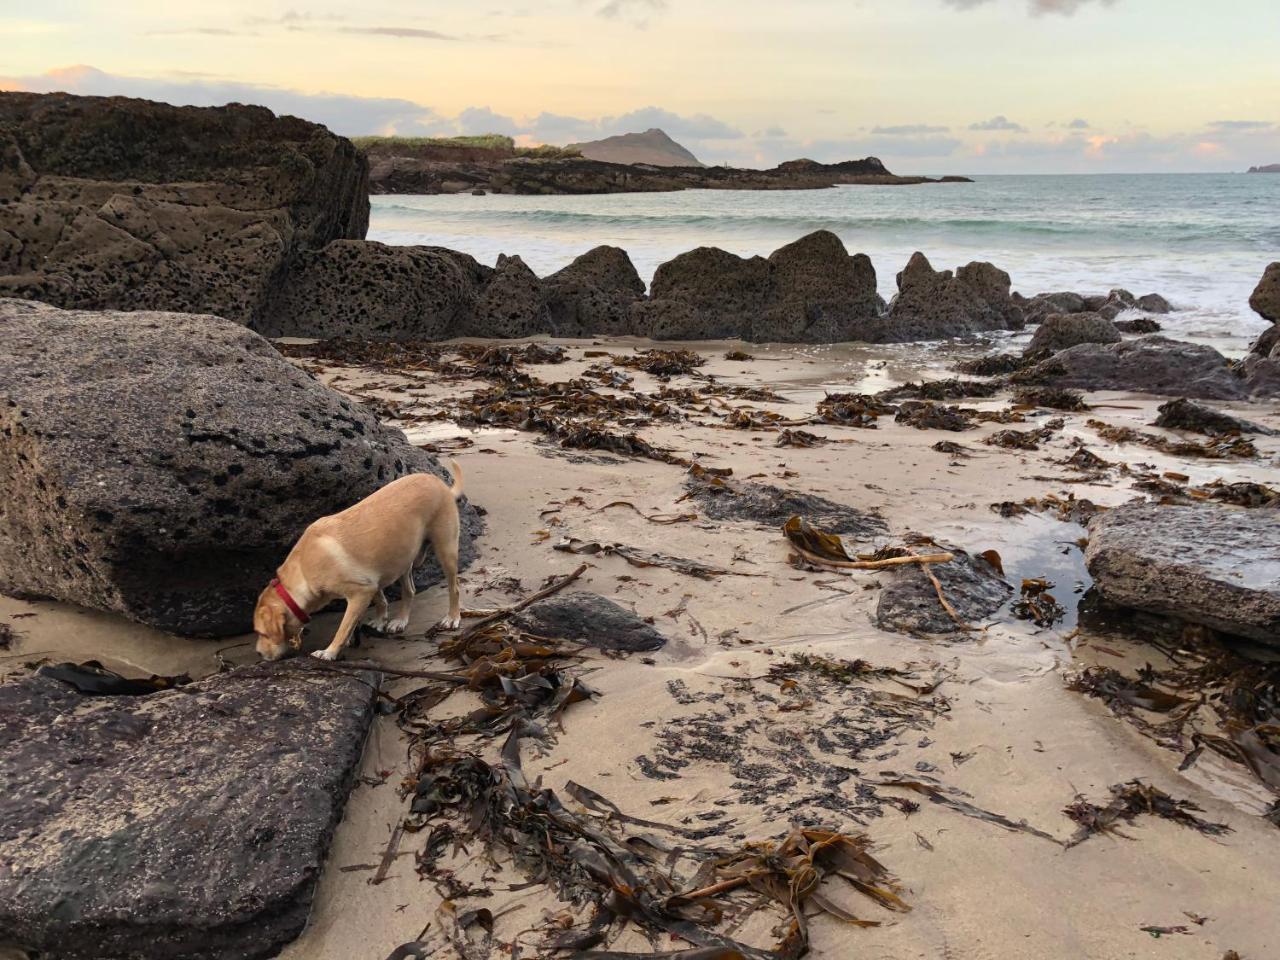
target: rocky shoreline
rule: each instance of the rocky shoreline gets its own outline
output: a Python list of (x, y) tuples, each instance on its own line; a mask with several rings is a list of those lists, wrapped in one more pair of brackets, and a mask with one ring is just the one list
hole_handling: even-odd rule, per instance
[[(1279, 414), (1280, 262), (1268, 266), (1249, 303), (1271, 326), (1241, 361), (1159, 333), (1172, 304), (1152, 292), (1014, 294), (1006, 273), (984, 261), (939, 271), (917, 252), (885, 304), (870, 260), (821, 230), (760, 258), (700, 247), (662, 265), (646, 290), (624, 250), (601, 246), (545, 278), (512, 255), (491, 268), (455, 251), (367, 242), (367, 161), (323, 128), (252, 107), (176, 108), (139, 101), (0, 93), (0, 577), (0, 950), (67, 956), (321, 959), (701, 948), (747, 956), (943, 955), (975, 944), (1050, 958), (1144, 954), (1155, 929), (1175, 955), (1266, 955), (1280, 866), (1264, 852), (1280, 820), (1275, 651), (1280, 643)], [(347, 662), (257, 664), (249, 637), (252, 599), (304, 526), (410, 471), (439, 473), (441, 454), (466, 458), (465, 606), (487, 612), (456, 636), (437, 631), (439, 590), (418, 596), (407, 637), (374, 637)], [(739, 867), (770, 878), (750, 906), (733, 894)], [(799, 887), (777, 865), (792, 856), (816, 872)], [(837, 905), (828, 888), (847, 873), (859, 898)], [(1148, 821), (1125, 845), (1086, 840)], [(1258, 907), (1239, 898), (1243, 870)], [(310, 644), (334, 625), (322, 612)]]

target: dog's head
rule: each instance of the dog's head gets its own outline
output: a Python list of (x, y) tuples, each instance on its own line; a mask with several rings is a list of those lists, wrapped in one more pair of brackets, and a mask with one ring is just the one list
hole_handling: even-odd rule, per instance
[(255, 609), (253, 627), (258, 636), (256, 648), (261, 657), (270, 660), (279, 660), (292, 650), (296, 651), (301, 648), (303, 624), (290, 612), (273, 587), (269, 586), (260, 593)]

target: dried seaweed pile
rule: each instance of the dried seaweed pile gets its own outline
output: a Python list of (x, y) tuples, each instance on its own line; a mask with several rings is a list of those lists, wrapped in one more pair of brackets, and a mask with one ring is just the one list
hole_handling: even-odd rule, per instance
[(998, 446), (1010, 449), (1033, 451), (1038, 450), (1041, 443), (1049, 439), (1065, 425), (1061, 418), (1048, 421), (1041, 427), (1034, 430), (1022, 431), (1012, 429), (999, 431), (984, 438), (983, 442), (988, 445)]
[(1145, 815), (1166, 819), (1207, 835), (1218, 836), (1230, 832), (1231, 828), (1225, 824), (1206, 821), (1196, 815), (1203, 810), (1190, 801), (1175, 799), (1152, 785), (1134, 780), (1109, 787), (1112, 798), (1105, 806), (1098, 806), (1079, 795), (1063, 812), (1080, 826), (1065, 846), (1072, 847), (1095, 835), (1106, 834), (1131, 839), (1119, 829), (1121, 825), (1133, 823), (1137, 817)]
[(693, 351), (681, 349), (667, 350), (651, 349), (639, 351), (630, 355), (611, 355), (612, 362), (621, 366), (642, 370), (658, 378), (667, 378), (680, 375), (687, 375), (706, 363), (705, 358)]
[(1249, 769), (1277, 798), (1270, 815), (1280, 826), (1280, 663), (1256, 661), (1206, 637), (1194, 650), (1184, 647), (1170, 653), (1175, 659), (1173, 665), (1160, 671), (1149, 665), (1131, 677), (1111, 668), (1098, 666), (1088, 668), (1068, 681), (1070, 688), (1098, 698), (1162, 746), (1184, 754), (1180, 769), (1189, 768), (1207, 748)]
[(1066, 610), (1049, 591), (1055, 585), (1044, 578), (1028, 578), (1022, 580), (1020, 598), (1013, 604), (1012, 611), (1017, 619), (1028, 620), (1041, 627), (1051, 627), (1065, 617)]
[(1026, 354), (1015, 354), (1003, 353), (990, 355), (957, 363), (954, 368), (959, 372), (973, 376), (994, 377), (1010, 375), (1034, 366), (1050, 356), (1051, 352), (1046, 349)]
[(1163, 504), (1185, 504), (1207, 501), (1212, 501), (1249, 508), (1280, 508), (1280, 489), (1251, 481), (1227, 482), (1221, 478), (1202, 485), (1189, 486), (1181, 475), (1145, 473), (1139, 475), (1133, 484), (1134, 488), (1155, 495)]
[(1042, 407), (1064, 411), (1083, 412), (1092, 409), (1085, 401), (1082, 393), (1062, 388), (1030, 388), (1017, 391), (1014, 397), (1014, 402), (1019, 405), (1031, 407)]
[(1236, 458), (1257, 459), (1258, 452), (1253, 442), (1235, 434), (1218, 435), (1212, 436), (1203, 441), (1180, 441), (1140, 431), (1133, 428), (1113, 425), (1092, 418), (1087, 422), (1103, 439), (1116, 443), (1137, 443), (1173, 456), (1218, 459)]
[(1076, 498), (1072, 493), (1062, 498), (1052, 493), (1040, 498), (1028, 497), (1021, 501), (1005, 501), (991, 504), (991, 509), (1006, 518), (1014, 517), (1034, 512), (1047, 514), (1060, 521), (1074, 523), (1087, 526), (1093, 518), (1108, 508), (1101, 506), (1086, 498)]
[(914, 399), (938, 401), (972, 398), (989, 398), (999, 391), (1001, 386), (998, 382), (970, 380), (951, 378), (937, 381), (908, 382), (881, 392), (875, 395), (882, 400)]
[(906, 401), (898, 409), (894, 420), (921, 429), (936, 429), (959, 432), (975, 427), (976, 414), (975, 410), (926, 401)]
[(937, 689), (946, 677), (933, 664), (890, 670), (859, 661), (800, 656), (773, 666), (766, 677), (724, 681), (716, 690), (694, 691), (677, 679), (667, 683), (673, 700), (690, 711), (671, 710), (659, 729), (653, 752), (635, 758), (642, 775), (658, 781), (677, 780), (685, 770), (713, 765), (727, 770), (732, 779), (726, 798), (757, 812), (760, 818), (815, 827), (844, 822), (864, 824), (882, 815), (885, 807), (902, 808), (900, 799), (879, 795), (872, 785), (860, 782), (858, 764), (881, 761), (898, 753), (894, 743), (911, 730), (926, 730), (950, 705)]
[(864, 394), (838, 393), (827, 395), (818, 403), (814, 421), (820, 423), (866, 428), (875, 428), (877, 419), (881, 416), (896, 413), (897, 407), (876, 397)]

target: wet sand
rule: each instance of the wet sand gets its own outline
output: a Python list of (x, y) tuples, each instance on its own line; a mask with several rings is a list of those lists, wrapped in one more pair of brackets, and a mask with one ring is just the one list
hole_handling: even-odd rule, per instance
[[(797, 570), (778, 531), (740, 522), (649, 523), (631, 509), (601, 507), (622, 499), (649, 513), (683, 512), (683, 470), (671, 464), (556, 448), (534, 434), (405, 420), (406, 431), (416, 443), (469, 435), (476, 444), (457, 452), (471, 497), (489, 512), (478, 560), (462, 575), (466, 607), (501, 607), (588, 560), (591, 566), (574, 588), (595, 591), (650, 618), (671, 642), (653, 655), (591, 656), (582, 667), (599, 698), (569, 707), (558, 742), (543, 754), (526, 744), (524, 769), (560, 794), (569, 779), (594, 789), (634, 816), (671, 823), (730, 822), (730, 836), (767, 839), (785, 833), (792, 807), (839, 829), (867, 831), (913, 909), (897, 915), (846, 893), (839, 898), (882, 926), (862, 930), (822, 916), (811, 923), (813, 956), (889, 958), (1146, 958), (1217, 960), (1230, 949), (1253, 959), (1280, 955), (1280, 834), (1258, 815), (1270, 798), (1243, 769), (1209, 757), (1180, 774), (1178, 760), (1096, 701), (1066, 688), (1064, 676), (1094, 662), (1131, 670), (1160, 656), (1153, 648), (1075, 627), (1074, 603), (1089, 583), (1077, 542), (1084, 528), (1039, 514), (1002, 519), (989, 504), (1068, 492), (1113, 506), (1140, 495), (1115, 472), (1099, 483), (1065, 483), (1074, 473), (1052, 462), (1070, 455), (1077, 435), (1105, 459), (1179, 471), (1199, 484), (1221, 477), (1273, 483), (1280, 438), (1257, 438), (1258, 461), (1180, 460), (1141, 446), (1107, 444), (1085, 423), (1090, 417), (1149, 431), (1159, 399), (1112, 393), (1089, 395), (1091, 413), (1031, 412), (1021, 430), (1062, 415), (1067, 426), (1032, 453), (982, 445), (998, 423), (959, 433), (916, 429), (882, 418), (876, 430), (814, 425), (804, 429), (839, 442), (811, 449), (777, 448), (774, 432), (725, 429), (715, 416), (636, 428), (650, 442), (735, 473), (881, 513), (894, 543), (913, 530), (977, 551), (998, 550), (1009, 582), (1046, 575), (1071, 614), (1054, 628), (1039, 628), (1003, 612), (983, 631), (951, 639), (921, 639), (878, 629), (872, 616), (885, 573)], [(372, 870), (341, 867), (376, 864), (407, 807), (396, 790), (408, 770), (405, 741), (390, 718), (380, 718), (371, 734), (362, 773), (336, 837), (307, 932), (281, 955), (292, 960), (380, 959), (424, 930), (448, 956), (437, 916), (442, 894), (415, 874), (413, 856), (426, 838), (407, 834), (387, 880), (371, 886)], [(950, 377), (943, 364), (974, 347), (743, 347), (755, 361), (727, 362), (722, 344), (694, 345), (723, 384), (770, 385), (791, 402), (742, 404), (796, 418), (810, 414), (825, 390), (869, 392), (909, 379)], [(99, 660), (127, 671), (204, 674), (217, 668), (213, 653), (235, 642), (185, 641), (67, 605), (0, 599), (0, 618), (21, 633), (0, 670), (37, 658)], [(1061, 811), (1078, 794), (1105, 804), (1110, 785), (1138, 778), (1203, 808), (1202, 816), (1234, 831), (1214, 838), (1147, 816), (1123, 830), (1132, 840), (1098, 835), (1073, 848), (975, 819), (890, 786), (877, 792), (920, 802), (916, 812), (861, 802), (856, 787), (887, 772), (927, 774), (970, 794), (969, 802), (1066, 840), (1076, 827)], [(856, 700), (836, 687), (797, 710), (762, 676), (797, 652), (946, 674), (941, 686), (890, 726), (885, 741), (841, 756), (818, 747), (823, 730), (862, 729)], [(515, 869), (485, 869), (478, 844), (456, 860), (459, 876), (491, 887), (495, 896), (457, 904), (493, 910), (498, 940), (507, 940), (566, 907), (542, 886), (507, 892), (527, 879)], [(481, 383), (424, 383), (378, 372), (331, 368), (320, 375), (339, 389), (398, 403), (402, 413), (426, 412)], [(442, 588), (419, 594), (406, 639), (371, 638), (354, 655), (406, 669), (447, 669), (423, 634), (445, 611)], [(644, 768), (687, 743), (688, 718), (729, 710), (737, 720), (731, 758), (692, 761), (672, 779), (653, 779)], [(630, 545), (726, 567), (734, 573), (705, 581), (660, 568), (635, 568), (616, 556), (578, 557), (552, 549), (567, 535)], [(545, 380), (568, 380), (594, 361), (583, 350), (627, 352), (641, 341), (566, 341), (570, 363), (524, 368)], [(823, 794), (822, 766), (853, 770), (835, 789), (849, 806), (814, 810), (806, 798)], [(778, 915), (762, 909), (735, 936), (765, 946)], [(1277, 404), (1214, 405), (1269, 426), (1280, 426)], [(761, 779), (784, 786), (760, 803), (740, 763), (759, 764)], [(613, 948), (647, 951), (687, 946), (665, 941), (652, 946), (631, 930)], [(309, 645), (324, 645), (338, 618), (317, 617)], [(436, 708), (443, 716), (463, 713), (473, 702), (460, 693)], [(939, 440), (956, 441), (971, 453), (964, 460), (930, 449)], [(995, 410), (1009, 406), (1004, 394), (962, 406)], [(887, 681), (870, 681), (877, 696), (910, 694)], [(233, 663), (254, 659), (248, 644), (224, 652)], [(657, 381), (636, 372), (635, 390), (655, 390)], [(386, 688), (399, 695), (420, 682), (400, 679)], [(1141, 927), (1187, 926), (1157, 938)], [(787, 771), (799, 754), (813, 763)], [(527, 956), (538, 938), (523, 936)]]

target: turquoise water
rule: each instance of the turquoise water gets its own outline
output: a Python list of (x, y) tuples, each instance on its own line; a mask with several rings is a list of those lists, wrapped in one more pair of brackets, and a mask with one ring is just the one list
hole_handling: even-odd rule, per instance
[(1010, 273), (1015, 288), (1027, 294), (1063, 288), (1095, 293), (1120, 285), (1138, 294), (1160, 292), (1181, 309), (1168, 326), (1173, 332), (1217, 342), (1220, 349), (1236, 351), (1266, 325), (1247, 307), (1247, 298), (1268, 263), (1280, 258), (1280, 175), (987, 176), (970, 183), (890, 187), (853, 186), (813, 191), (703, 191), (595, 196), (375, 196), (369, 238), (395, 244), (436, 244), (462, 250), (489, 264), (501, 253), (518, 253), (540, 275), (554, 271), (596, 244), (611, 244), (626, 248), (646, 282), (658, 264), (696, 245), (715, 245), (742, 255), (764, 254), (813, 230), (825, 228), (838, 234), (851, 252), (867, 252), (876, 267), (881, 293), (888, 298), (895, 290), (894, 276), (915, 250), (924, 251), (936, 268), (951, 268), (975, 259), (990, 260)]

